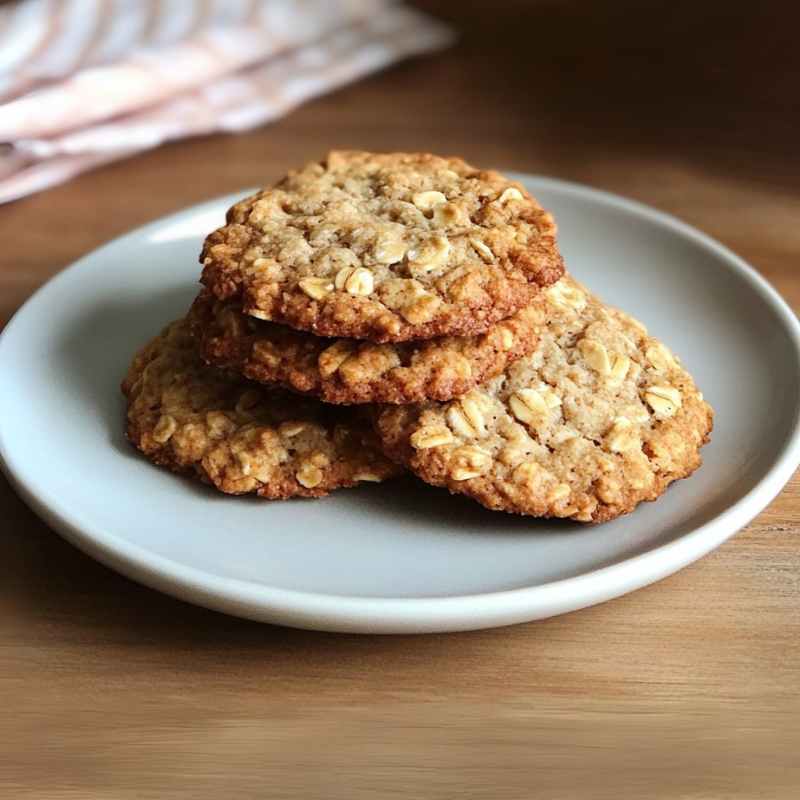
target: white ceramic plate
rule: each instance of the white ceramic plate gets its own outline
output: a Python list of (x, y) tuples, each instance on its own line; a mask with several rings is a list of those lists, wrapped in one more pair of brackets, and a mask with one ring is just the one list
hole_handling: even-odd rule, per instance
[(367, 632), (415, 632), (473, 629), (542, 618), (604, 601), (662, 578), (710, 551), (753, 518), (781, 489), (799, 462), (800, 336), (797, 320), (776, 293), (745, 263), (711, 239), (672, 218), (632, 202), (575, 185), (533, 177), (523, 179), (559, 220), (562, 250), (571, 271), (608, 301), (632, 312), (681, 356), (717, 413), (713, 442), (704, 449), (705, 465), (690, 479), (674, 485), (658, 503), (644, 505), (627, 517), (599, 527), (534, 520), (486, 511), (474, 503), (408, 480), (336, 493), (325, 500), (275, 503), (224, 496), (151, 466), (127, 444), (122, 434), (123, 402), (117, 387), (134, 351), (170, 320), (184, 313), (197, 289), (197, 255), (203, 235), (218, 224), (235, 197), (225, 197), (167, 217), (108, 244), (62, 272), (23, 306), (0, 338), (0, 456), (19, 493), (45, 521), (85, 552), (138, 581), (195, 603), (253, 619), (315, 629)]

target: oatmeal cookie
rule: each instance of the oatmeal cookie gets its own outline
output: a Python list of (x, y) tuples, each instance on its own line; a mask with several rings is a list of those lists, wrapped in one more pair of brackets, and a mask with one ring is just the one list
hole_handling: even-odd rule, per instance
[(563, 273), (563, 263), (556, 246), (556, 226), (552, 216), (520, 185), (493, 171), (478, 170), (460, 159), (422, 154), (377, 154), (345, 151), (331, 152), (323, 163), (312, 163), (290, 174), (274, 186), (236, 204), (228, 212), (226, 225), (208, 236), (202, 249), (203, 282), (218, 299), (239, 298), (245, 313), (324, 336), (368, 339), (379, 343), (452, 335), (476, 335), (526, 305), (541, 287), (555, 282)]
[(631, 511), (640, 502), (658, 498), (672, 481), (688, 476), (701, 464), (700, 447), (708, 441), (714, 415), (688, 374), (667, 347), (647, 334), (645, 327), (622, 312), (606, 306), (568, 276), (543, 292), (539, 306), (543, 325), (535, 352), (514, 362), (504, 373), (456, 401), (382, 408), (374, 421), (386, 454), (407, 466), (425, 481), (471, 497), (489, 508), (542, 517), (562, 517), (589, 522), (606, 521)]
[(367, 481), (381, 481), (401, 471), (378, 451), (370, 424), (351, 409), (328, 407), (310, 398), (301, 398), (278, 389), (272, 391), (204, 365), (199, 357), (185, 320), (172, 323), (136, 355), (121, 388), (128, 399), (127, 438), (155, 464), (200, 478), (226, 494), (255, 493), (268, 499), (321, 496), (335, 489)]
[(346, 404), (369, 403), (410, 403), (432, 399), (443, 401), (459, 396), (503, 370), (516, 359), (533, 350), (537, 340), (538, 311), (526, 307), (481, 335), (460, 337), (453, 336), (421, 341), (378, 344), (354, 339), (327, 339), (243, 314), (234, 301), (216, 301), (206, 290), (197, 298), (188, 316), (202, 356), (211, 365), (235, 370), (248, 378), (264, 383), (278, 383), (297, 392), (315, 395), (329, 403)]

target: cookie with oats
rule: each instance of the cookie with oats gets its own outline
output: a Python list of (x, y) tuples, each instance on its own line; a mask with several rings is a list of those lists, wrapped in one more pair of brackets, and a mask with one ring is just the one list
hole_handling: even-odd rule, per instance
[(364, 481), (379, 482), (401, 471), (377, 450), (375, 436), (368, 423), (353, 410), (326, 406), (310, 398), (301, 398), (278, 389), (272, 391), (204, 365), (199, 357), (185, 320), (172, 323), (136, 355), (121, 388), (128, 399), (127, 438), (154, 463), (198, 478), (227, 494), (254, 493), (273, 500), (297, 496), (314, 497)]
[(529, 306), (480, 335), (380, 344), (354, 339), (327, 339), (245, 315), (233, 301), (216, 301), (208, 292), (202, 292), (193, 305), (189, 318), (201, 354), (209, 364), (233, 370), (262, 383), (277, 383), (297, 392), (315, 395), (328, 403), (347, 404), (370, 403), (409, 403), (433, 399), (443, 401), (459, 396), (503, 370), (516, 359), (533, 350), (537, 340), (538, 312)]
[(657, 499), (672, 481), (689, 476), (701, 463), (700, 449), (710, 436), (713, 414), (692, 379), (665, 345), (648, 335), (645, 327), (622, 312), (606, 306), (568, 276), (545, 291), (538, 305), (543, 322), (537, 349), (512, 364), (504, 373), (456, 401), (382, 408), (374, 421), (386, 453), (427, 482), (469, 496), (489, 508), (541, 517), (561, 517), (590, 522), (603, 522), (631, 511), (639, 502)]
[(202, 252), (203, 282), (218, 299), (238, 298), (245, 313), (324, 336), (358, 338), (384, 342), (481, 333), (527, 304), (541, 287), (555, 282), (564, 272), (556, 241), (555, 221), (522, 186), (493, 171), (478, 170), (457, 158), (443, 158), (427, 154), (378, 154), (346, 151), (330, 153), (324, 162), (308, 164), (271, 187), (234, 205), (227, 214), (227, 224), (207, 237)]

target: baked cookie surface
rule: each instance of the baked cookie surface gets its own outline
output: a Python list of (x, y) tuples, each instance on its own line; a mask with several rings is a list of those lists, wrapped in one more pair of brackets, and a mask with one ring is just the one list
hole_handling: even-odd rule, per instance
[(379, 154), (346, 151), (330, 153), (324, 163), (312, 163), (284, 178), (276, 185), (238, 203), (228, 211), (227, 224), (207, 237), (202, 252), (203, 282), (218, 299), (238, 298), (245, 313), (324, 336), (358, 338), (381, 342), (481, 333), (527, 304), (541, 286), (552, 284), (563, 274), (563, 263), (556, 246), (556, 226), (552, 216), (520, 185), (495, 172), (477, 170), (460, 159), (421, 154)]
[(543, 318), (539, 342), (533, 353), (516, 361), (502, 374), (457, 401), (381, 408), (374, 422), (386, 453), (426, 481), (469, 496), (489, 508), (542, 517), (562, 517), (599, 523), (629, 512), (640, 502), (658, 498), (672, 481), (689, 476), (701, 463), (699, 449), (709, 438), (714, 414), (676, 358), (639, 323), (621, 311), (606, 306), (568, 276), (543, 292), (538, 307)]
[(207, 292), (201, 292), (188, 315), (201, 355), (210, 365), (234, 370), (250, 379), (265, 383), (278, 383), (294, 391), (314, 395), (329, 403), (410, 403), (432, 399), (442, 401), (461, 395), (503, 370), (516, 359), (533, 350), (537, 340), (536, 329), (540, 316), (536, 309), (526, 307), (482, 334), (471, 336), (452, 336), (420, 341), (378, 344), (354, 339), (327, 339), (245, 315), (233, 301), (217, 301)]
[(349, 409), (326, 407), (311, 398), (301, 398), (280, 390), (268, 390), (204, 365), (198, 355), (186, 321), (173, 322), (135, 356), (121, 387), (128, 400), (127, 437), (153, 463), (200, 478), (226, 494), (254, 493), (269, 499), (324, 495), (335, 489), (367, 481), (380, 481), (401, 471), (378, 451), (370, 423)]

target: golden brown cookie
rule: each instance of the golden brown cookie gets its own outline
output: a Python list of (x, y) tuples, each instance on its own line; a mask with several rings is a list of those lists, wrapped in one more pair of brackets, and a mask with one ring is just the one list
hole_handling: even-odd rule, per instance
[(218, 299), (240, 298), (245, 313), (323, 336), (357, 338), (383, 342), (481, 333), (527, 304), (541, 286), (552, 284), (563, 274), (563, 263), (556, 247), (556, 222), (523, 187), (496, 172), (477, 170), (460, 159), (421, 154), (346, 152), (331, 152), (326, 161), (292, 172), (275, 186), (237, 203), (228, 212), (226, 225), (209, 235), (202, 250), (203, 282)]
[(648, 336), (645, 327), (620, 311), (607, 307), (567, 276), (545, 291), (539, 304), (543, 326), (535, 352), (514, 362), (504, 373), (460, 399), (448, 402), (382, 408), (376, 416), (376, 426), (386, 453), (408, 467), (426, 482), (469, 496), (489, 508), (542, 517), (566, 517), (582, 521), (602, 522), (631, 511), (639, 502), (658, 498), (672, 481), (688, 476), (701, 464), (700, 449), (710, 436), (713, 414), (689, 375), (664, 344)]
[(196, 300), (188, 316), (201, 354), (212, 365), (233, 370), (261, 383), (278, 383), (295, 391), (314, 395), (329, 403), (345, 404), (366, 403), (409, 403), (433, 399), (443, 401), (459, 396), (503, 370), (514, 360), (531, 351), (536, 344), (539, 315), (535, 309), (524, 308), (483, 334), (469, 337), (444, 337), (423, 341), (379, 344), (353, 339), (328, 339), (251, 317), (241, 312), (234, 301), (217, 301), (205, 290)]
[(129, 402), (127, 417), (127, 437), (156, 465), (195, 476), (229, 494), (255, 493), (269, 499), (322, 496), (335, 489), (367, 481), (381, 481), (401, 471), (378, 451), (371, 427), (355, 410), (325, 406), (311, 398), (301, 398), (280, 390), (269, 390), (202, 364), (185, 320), (172, 323), (137, 354), (121, 387)]

